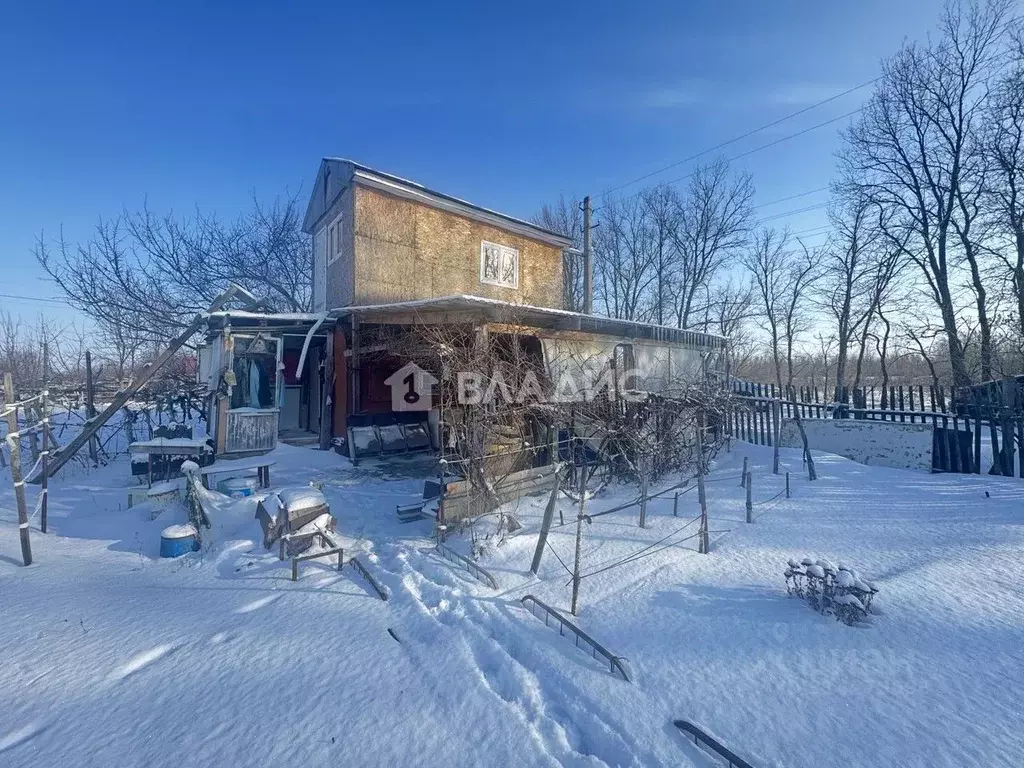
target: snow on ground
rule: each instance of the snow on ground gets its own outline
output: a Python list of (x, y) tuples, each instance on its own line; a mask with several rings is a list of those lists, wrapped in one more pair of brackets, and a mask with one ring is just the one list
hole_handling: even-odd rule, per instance
[[(758, 766), (1024, 765), (1024, 717), (1016, 700), (1024, 678), (1024, 602), (1019, 585), (1024, 552), (1024, 485), (1021, 480), (922, 473), (861, 466), (826, 454), (817, 457), (821, 480), (807, 483), (796, 451), (782, 451), (792, 472), (793, 498), (781, 496), (784, 480), (770, 474), (771, 450), (739, 444), (718, 459), (708, 483), (713, 552), (697, 555), (695, 532), (696, 491), (684, 492), (675, 518), (671, 496), (651, 502), (647, 529), (638, 528), (636, 507), (596, 519), (583, 530), (580, 626), (625, 660), (634, 682), (625, 683), (519, 605), (527, 592), (563, 610), (569, 605), (568, 574), (549, 549), (537, 579), (527, 573), (545, 498), (528, 499), (515, 506), (526, 527), (482, 558), (502, 588), (496, 593), (432, 553), (429, 523), (399, 524), (393, 507), (419, 497), (426, 468), (420, 459), (354, 468), (334, 454), (282, 445), (275, 453), (274, 486), (323, 480), (347, 554), (357, 552), (393, 595), (383, 603), (351, 567), (338, 574), (327, 562), (304, 564), (298, 582), (290, 582), (288, 566), (260, 547), (254, 499), (218, 503), (204, 550), (173, 561), (157, 559), (160, 529), (185, 520), (182, 506), (170, 507), (152, 521), (148, 505), (127, 509), (128, 470), (125, 462), (51, 484), (51, 534), (32, 533), (36, 564), (22, 569), (9, 475), (0, 480), (0, 765), (381, 765), (710, 765), (710, 761), (670, 724), (675, 717), (694, 721)], [(786, 595), (782, 572), (788, 558), (807, 555), (847, 562), (880, 587), (876, 614), (866, 626), (849, 628)], [(550, 536), (551, 549), (572, 566), (575, 508), (567, 499), (559, 503), (566, 522)], [(755, 523), (745, 524), (738, 475), (745, 454), (754, 470)], [(615, 488), (587, 504), (590, 513), (631, 499), (636, 489)], [(448, 542), (468, 552), (467, 539)]]

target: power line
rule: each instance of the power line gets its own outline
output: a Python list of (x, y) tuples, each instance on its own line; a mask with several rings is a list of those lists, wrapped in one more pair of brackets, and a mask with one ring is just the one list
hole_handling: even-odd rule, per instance
[(60, 304), (66, 304), (66, 301), (59, 299), (44, 297), (39, 297), (0, 293), (0, 298), (5, 298), (19, 300), (24, 300), (55, 303)]
[(874, 84), (883, 77), (879, 76), (801, 109), (786, 115), (780, 118), (683, 159), (643, 175), (623, 184), (605, 190), (600, 194), (605, 195), (632, 185), (668, 170), (696, 159), (780, 124), (856, 91)]
[[(606, 195), (650, 178), (670, 169), (694, 160), (799, 116), (854, 92), (875, 84), (884, 78), (883, 74), (796, 111), (680, 160), (616, 186), (604, 190), (601, 195)], [(812, 127), (728, 159), (729, 162), (744, 157), (828, 124), (861, 112), (865, 106), (861, 107), (837, 118), (820, 123)], [(1002, 25), (1001, 31), (1004, 31), (1024, 17), (1015, 15)], [(662, 184), (672, 184), (690, 177), (692, 173)], [(626, 197), (625, 199), (636, 196), (635, 194)], [(942, 45), (936, 50), (942, 50)]]
[(771, 201), (752, 206), (752, 209), (756, 209), (766, 207), (791, 200), (811, 195), (820, 192), (829, 190), (828, 186), (822, 187), (791, 195)]
[[(784, 136), (778, 139), (733, 156), (726, 159), (726, 162), (731, 162), (775, 146), (806, 134), (817, 129), (850, 117), (863, 111), (863, 106), (854, 110), (811, 126), (795, 133)], [(667, 186), (689, 178), (695, 175), (697, 171), (692, 171), (687, 174), (660, 184), (657, 186)], [(645, 190), (640, 191), (620, 198), (622, 200), (627, 200), (642, 194)]]
[(828, 202), (822, 203), (793, 210), (779, 213), (764, 217), (754, 222), (754, 224), (760, 224), (769, 221), (815, 210), (819, 210), (828, 206)]

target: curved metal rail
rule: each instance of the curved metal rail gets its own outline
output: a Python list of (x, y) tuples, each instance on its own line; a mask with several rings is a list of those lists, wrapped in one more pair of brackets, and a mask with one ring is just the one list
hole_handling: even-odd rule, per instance
[(521, 603), (536, 617), (536, 612), (528, 603), (540, 608), (544, 611), (545, 626), (549, 626), (548, 617), (553, 616), (559, 623), (560, 635), (567, 627), (575, 636), (575, 645), (579, 648), (581, 639), (589, 648), (592, 656), (595, 660), (599, 654), (608, 662), (610, 671), (613, 675), (617, 670), (626, 681), (630, 682), (629, 677), (619, 658), (610, 652), (581, 629), (567, 619), (559, 612), (541, 601), (532, 595), (528, 594), (521, 598)]
[(356, 557), (352, 557), (349, 561), (362, 575), (382, 600), (387, 601), (389, 596), (385, 588), (366, 568)]
[(497, 582), (489, 572), (470, 559), (456, 552), (443, 544), (438, 543), (435, 550), (443, 557), (452, 562), (463, 565), (472, 576), (496, 590), (499, 589)]
[(696, 745), (712, 752), (727, 761), (730, 768), (752, 768), (751, 764), (738, 756), (715, 739), (690, 722), (683, 720), (673, 720), (674, 725), (692, 738)]

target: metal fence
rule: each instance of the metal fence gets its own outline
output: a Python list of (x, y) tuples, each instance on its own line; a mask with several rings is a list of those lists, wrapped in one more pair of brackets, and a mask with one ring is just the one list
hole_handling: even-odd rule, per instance
[[(772, 446), (776, 432), (776, 419), (846, 419), (929, 425), (933, 433), (932, 470), (939, 472), (989, 474), (1024, 477), (1024, 461), (1019, 461), (1020, 446), (1024, 445), (1024, 387), (1016, 378), (1001, 382), (992, 382), (952, 394), (943, 387), (899, 386), (884, 388), (845, 389), (834, 399), (814, 387), (798, 387), (784, 394), (776, 385), (739, 381), (731, 382), (737, 405), (726, 416), (727, 434), (754, 444)], [(991, 466), (983, 466), (984, 441), (991, 447)]]

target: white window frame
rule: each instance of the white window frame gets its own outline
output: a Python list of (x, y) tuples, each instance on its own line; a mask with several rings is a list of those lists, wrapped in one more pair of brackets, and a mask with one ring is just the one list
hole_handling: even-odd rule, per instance
[(337, 260), (342, 254), (342, 246), (343, 224), (342, 216), (338, 216), (328, 227), (327, 246), (327, 263), (330, 264)]
[[(480, 251), (480, 283), (511, 289), (518, 289), (520, 269), (519, 260), (519, 249), (484, 240), (481, 244)], [(497, 249), (499, 257), (499, 279), (488, 278), (485, 274), (486, 254), (489, 249)], [(512, 282), (504, 281), (500, 277), (505, 271), (505, 266), (508, 261), (512, 261), (514, 278)]]

